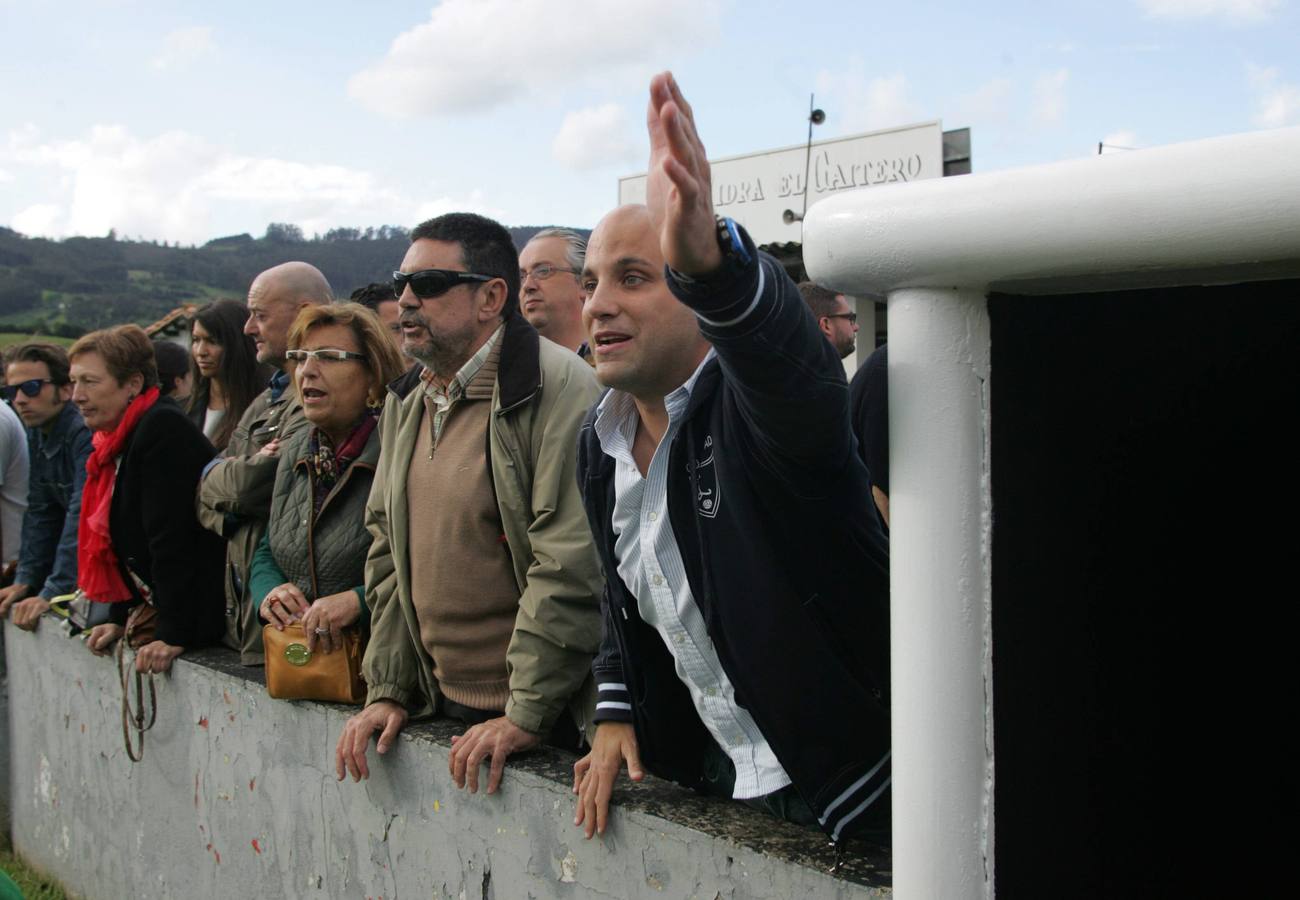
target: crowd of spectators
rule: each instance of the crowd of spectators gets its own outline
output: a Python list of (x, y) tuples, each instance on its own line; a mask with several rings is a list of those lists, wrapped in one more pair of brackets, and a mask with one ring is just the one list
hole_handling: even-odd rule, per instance
[(589, 837), (606, 829), (611, 794), (622, 771), (638, 782), (647, 771), (840, 837), (865, 830), (888, 833), (890, 788), (887, 491), (865, 462), (888, 444), (879, 434), (883, 366), (868, 362), (870, 400), (852, 402), (841, 359), (853, 351), (857, 321), (844, 295), (794, 282), (733, 220), (715, 217), (706, 155), (679, 86), (667, 73), (652, 80), (648, 116), (651, 153), (646, 205), (615, 208), (585, 240), (572, 229), (544, 229), (517, 252), (507, 229), (480, 215), (453, 212), (418, 225), (390, 283), (365, 285), (340, 302), (314, 266), (290, 261), (257, 275), (245, 303), (221, 299), (196, 311), (186, 359), (130, 324), (93, 332), (65, 350), (36, 340), (8, 352), (0, 417), (0, 534), (5, 562), (17, 563), (0, 593), (0, 611), (28, 631), (66, 594), (88, 600), (83, 635), (94, 654), (130, 645), (137, 673), (163, 674), (186, 650), (224, 642), (246, 666), (266, 664), (263, 628), (302, 627), (308, 655), (340, 652), (349, 628), (363, 633), (365, 700), (334, 746), (338, 779), (365, 777), (411, 718), (442, 715), (464, 724), (449, 755), (449, 779), (470, 791), (498, 791), (507, 757), (544, 743), (574, 751), (575, 822)]

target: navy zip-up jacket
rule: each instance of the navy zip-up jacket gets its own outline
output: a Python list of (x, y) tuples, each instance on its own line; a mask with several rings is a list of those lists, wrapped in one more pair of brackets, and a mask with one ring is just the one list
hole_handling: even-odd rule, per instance
[[(868, 473), (855, 449), (844, 369), (788, 276), (776, 261), (755, 251), (745, 235), (753, 260), (737, 282), (714, 292), (668, 273), (673, 295), (697, 313), (702, 332), (718, 351), (698, 378), (681, 428), (670, 447), (668, 509), (692, 593), (726, 673), (789, 777), (834, 840), (858, 826), (885, 821), (889, 799), (888, 545), (874, 510)], [(600, 448), (593, 409), (579, 434), (579, 481), (606, 576), (601, 650), (592, 665), (600, 691), (596, 720), (632, 722), (643, 763), (654, 773), (697, 787), (704, 742), (712, 740), (699, 718), (660, 635), (640, 618), (636, 599), (618, 577), (613, 529), (614, 463)]]

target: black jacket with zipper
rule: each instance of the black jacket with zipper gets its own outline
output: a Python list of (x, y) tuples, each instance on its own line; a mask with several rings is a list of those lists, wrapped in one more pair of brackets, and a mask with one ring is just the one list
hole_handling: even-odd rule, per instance
[[(224, 625), (222, 574), (225, 541), (202, 527), (196, 518), (194, 498), (203, 468), (213, 455), (213, 447), (175, 402), (163, 396), (139, 419), (123, 450), (111, 500), (110, 525), (113, 547), (127, 583), (138, 596), (131, 574), (147, 585), (158, 613), (157, 639), (188, 649), (202, 647), (219, 641)], [(122, 625), (131, 603), (115, 603), (110, 618)]]
[[(696, 382), (684, 420), (670, 447), (668, 511), (692, 593), (739, 703), (749, 711), (800, 794), (819, 816), (824, 830), (836, 840), (859, 825), (884, 821), (890, 798), (888, 545), (873, 508), (868, 473), (855, 449), (843, 366), (781, 265), (754, 250), (746, 235), (753, 261), (735, 283), (714, 291), (669, 273), (669, 285), (679, 300), (697, 312), (702, 332), (718, 351)], [(613, 528), (614, 462), (600, 448), (592, 409), (579, 436), (579, 482), (606, 575), (601, 649), (593, 665), (601, 696), (596, 720), (633, 723), (642, 761), (653, 772), (694, 787), (700, 783), (702, 748), (710, 740), (660, 635), (640, 618), (636, 599), (618, 576)]]

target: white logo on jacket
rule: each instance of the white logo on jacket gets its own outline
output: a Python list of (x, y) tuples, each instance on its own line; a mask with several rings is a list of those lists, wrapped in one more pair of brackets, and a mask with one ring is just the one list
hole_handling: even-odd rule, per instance
[(697, 461), (695, 467), (695, 487), (697, 499), (697, 511), (700, 516), (708, 518), (716, 517), (721, 501), (717, 480), (712, 448), (713, 443), (711, 435), (707, 435), (703, 443), (703, 452), (707, 454), (705, 458)]

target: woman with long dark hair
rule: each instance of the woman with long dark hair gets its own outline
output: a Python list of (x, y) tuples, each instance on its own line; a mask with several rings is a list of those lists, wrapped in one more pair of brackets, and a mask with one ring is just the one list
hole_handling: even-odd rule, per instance
[(242, 331), (249, 311), (241, 301), (223, 299), (207, 304), (196, 313), (192, 327), (191, 353), (194, 364), (194, 388), (187, 410), (190, 417), (200, 428), (218, 451), (223, 450), (240, 418), (253, 400), (264, 388), (272, 373), (271, 368), (257, 363), (253, 340)]

